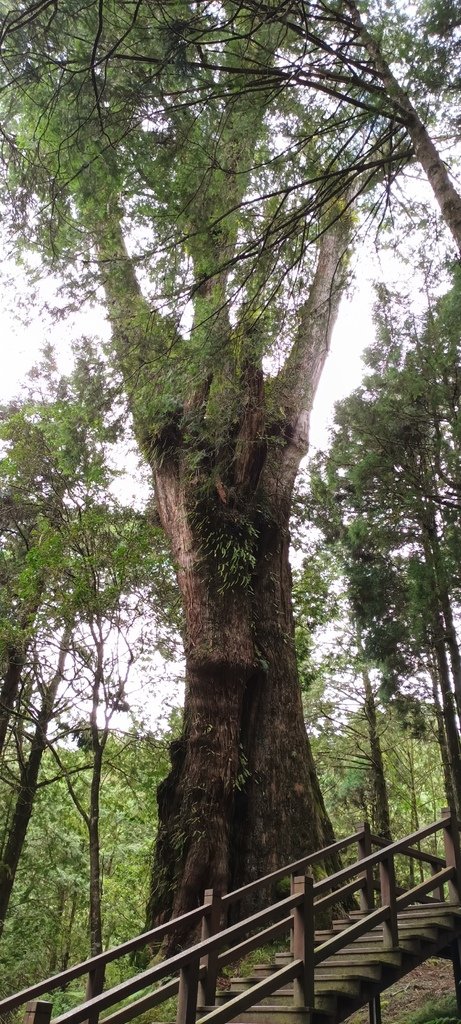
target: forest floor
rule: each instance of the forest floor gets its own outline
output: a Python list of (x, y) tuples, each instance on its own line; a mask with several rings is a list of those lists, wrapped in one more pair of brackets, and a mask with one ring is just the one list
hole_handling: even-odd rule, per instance
[[(453, 968), (450, 961), (433, 958), (425, 962), (385, 991), (381, 997), (382, 1019), (382, 1024), (403, 1024), (415, 1015), (424, 1010), (427, 1004), (443, 1004), (447, 997), (454, 996), (454, 985)], [(347, 1024), (368, 1024), (368, 1009), (355, 1014), (348, 1018)]]

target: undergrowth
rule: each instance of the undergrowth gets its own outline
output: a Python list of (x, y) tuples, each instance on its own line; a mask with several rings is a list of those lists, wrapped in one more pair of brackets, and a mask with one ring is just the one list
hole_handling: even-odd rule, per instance
[(401, 1020), (398, 1024), (461, 1024), (461, 1018), (457, 1009), (455, 996), (447, 996), (446, 998), (428, 1003), (414, 1014)]

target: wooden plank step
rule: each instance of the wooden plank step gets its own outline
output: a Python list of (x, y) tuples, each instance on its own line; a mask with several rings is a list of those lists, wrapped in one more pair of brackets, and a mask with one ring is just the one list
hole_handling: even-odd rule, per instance
[[(436, 942), (438, 938), (438, 934), (437, 929), (432, 929), (428, 928), (422, 929), (415, 927), (414, 928), (399, 930), (399, 944), (402, 943), (410, 942), (414, 939), (424, 940), (430, 942)], [(363, 945), (383, 942), (382, 932), (371, 931), (359, 937), (350, 944), (357, 948)]]
[(368, 958), (369, 954), (389, 955), (399, 951), (405, 954), (413, 954), (418, 955), (421, 950), (421, 943), (416, 938), (399, 939), (399, 946), (395, 949), (384, 949), (381, 942), (372, 942), (356, 944), (352, 943), (337, 952), (335, 955), (341, 956), (343, 954), (350, 956), (364, 955)]
[[(291, 1006), (281, 1006), (273, 1004), (259, 1005), (237, 1015), (230, 1024), (262, 1024), (311, 1024), (309, 1011), (302, 1008)], [(201, 1007), (198, 1011), (198, 1018), (212, 1011), (215, 1007)]]
[(323, 960), (319, 966), (340, 963), (360, 962), (369, 964), (376, 963), (382, 964), (383, 966), (400, 967), (402, 963), (403, 954), (401, 949), (391, 950), (378, 949), (374, 946), (368, 950), (361, 949), (359, 954), (350, 946)]
[(356, 998), (360, 995), (361, 989), (360, 981), (352, 979), (350, 980), (337, 978), (333, 979), (318, 979), (316, 975), (314, 982), (314, 988), (316, 999), (318, 994), (332, 994), (336, 996), (346, 997), (351, 999)]
[(336, 977), (351, 978), (355, 978), (367, 980), (380, 981), (382, 976), (382, 965), (379, 963), (349, 963), (342, 960), (341, 963), (330, 964), (322, 963), (316, 969), (315, 974), (315, 978), (322, 980), (326, 979), (330, 980)]
[[(231, 1024), (336, 1024), (336, 1017), (334, 1013), (336, 1006), (335, 1000), (330, 1000), (329, 1007), (323, 1006), (318, 1005), (311, 1011), (293, 1007), (259, 1006), (237, 1016)], [(201, 1008), (201, 1013), (209, 1012), (213, 1007)]]

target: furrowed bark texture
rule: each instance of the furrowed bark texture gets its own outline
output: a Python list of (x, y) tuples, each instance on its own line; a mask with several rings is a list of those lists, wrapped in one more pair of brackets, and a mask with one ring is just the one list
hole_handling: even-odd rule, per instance
[[(239, 390), (238, 412), (224, 436), (225, 452), (209, 445), (209, 381), (193, 386), (182, 411), (155, 434), (147, 412), (148, 390), (141, 402), (132, 381), (141, 379), (146, 340), (138, 325), (147, 320), (144, 301), (115, 216), (98, 241), (116, 354), (125, 380), (138, 439), (151, 466), (159, 517), (171, 544), (183, 606), (186, 685), (183, 734), (172, 746), (172, 768), (158, 791), (159, 823), (148, 912), (149, 925), (183, 913), (200, 903), (205, 886), (227, 891), (331, 841), (334, 836), (323, 804), (305, 728), (296, 665), (291, 604), (291, 576), (288, 558), (291, 497), (299, 462), (307, 450), (309, 414), (336, 315), (343, 277), (340, 267), (346, 244), (344, 225), (339, 223), (322, 237), (314, 280), (300, 315), (290, 355), (278, 376), (265, 380), (260, 363), (242, 360), (234, 379)], [(165, 331), (165, 322), (150, 315), (150, 331)], [(177, 929), (169, 948), (177, 948), (188, 936)], [(138, 374), (133, 368), (139, 352)], [(222, 387), (218, 369), (214, 379)]]

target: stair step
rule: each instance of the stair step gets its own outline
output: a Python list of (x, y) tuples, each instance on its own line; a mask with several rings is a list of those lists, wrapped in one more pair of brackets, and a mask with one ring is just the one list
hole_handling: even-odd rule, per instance
[(329, 965), (340, 962), (341, 964), (354, 963), (360, 962), (370, 964), (377, 963), (385, 966), (400, 967), (402, 963), (402, 949), (390, 950), (386, 950), (374, 946), (367, 949), (362, 948), (359, 956), (356, 951), (350, 946), (320, 962), (323, 965)]
[[(338, 1024), (370, 999), (376, 993), (407, 973), (416, 963), (420, 962), (445, 943), (450, 941), (449, 932), (455, 937), (461, 930), (461, 908), (446, 903), (429, 908), (418, 906), (407, 908), (398, 915), (399, 938), (397, 949), (388, 949), (383, 946), (383, 924), (352, 940), (348, 940), (347, 929), (368, 915), (353, 910), (347, 917), (335, 919), (331, 929), (320, 929), (314, 934), (317, 946), (344, 932), (344, 947), (326, 958), (316, 967), (314, 986), (316, 1007), (309, 1010), (293, 1005), (293, 984), (283, 984), (277, 992), (262, 998), (259, 1004), (235, 1016), (230, 1024)], [(241, 977), (237, 975), (230, 980), (229, 990), (218, 992), (217, 1005), (222, 1005), (287, 965), (294, 959), (289, 949), (275, 953), (274, 962), (256, 965), (252, 969), (251, 975)], [(200, 1014), (210, 1011), (202, 1008)]]
[(361, 988), (359, 980), (350, 980), (337, 978), (330, 980), (331, 979), (319, 980), (316, 976), (314, 985), (315, 995), (322, 994), (332, 994), (336, 996), (351, 998), (356, 998), (360, 993)]
[[(233, 1018), (231, 1024), (236, 1021), (239, 1024), (311, 1024), (310, 1014), (309, 1010), (292, 1006), (281, 1006), (274, 1004), (269, 1004), (265, 1005), (258, 1005), (244, 1012), (240, 1013)], [(198, 1011), (198, 1017), (203, 1016), (212, 1011), (213, 1007), (201, 1007)]]
[[(416, 929), (399, 932), (399, 940), (398, 944), (405, 948), (406, 944), (411, 942), (424, 940), (430, 942), (437, 942), (438, 934), (436, 929)], [(352, 942), (348, 944), (347, 948), (359, 949), (363, 946), (370, 945), (375, 945), (378, 947), (383, 945), (383, 938), (382, 933), (370, 932), (357, 938)]]
[(322, 963), (316, 968), (315, 975), (319, 980), (339, 978), (352, 979), (354, 978), (379, 981), (382, 975), (382, 965), (378, 963), (349, 963), (344, 961), (340, 964), (331, 964), (326, 962)]

